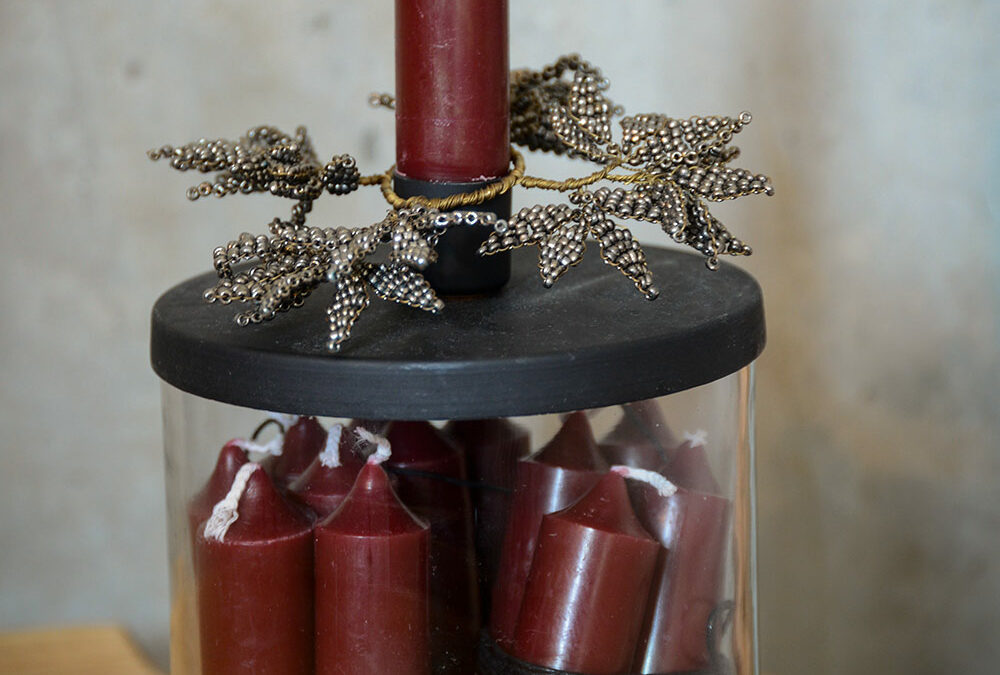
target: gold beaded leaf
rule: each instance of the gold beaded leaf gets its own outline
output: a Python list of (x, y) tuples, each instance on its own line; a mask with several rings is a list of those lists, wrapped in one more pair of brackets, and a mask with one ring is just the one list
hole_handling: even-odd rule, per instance
[[(240, 325), (264, 322), (300, 304), (325, 281), (334, 286), (328, 309), (328, 348), (338, 352), (374, 293), (380, 299), (435, 313), (444, 306), (420, 271), (437, 258), (435, 247), (442, 232), (457, 226), (484, 226), (492, 230), (478, 252), (483, 256), (526, 246), (538, 247), (540, 277), (547, 288), (584, 257), (588, 240), (596, 240), (603, 261), (619, 270), (649, 300), (658, 296), (644, 253), (629, 229), (612, 218), (656, 223), (676, 242), (685, 244), (705, 255), (708, 268), (717, 269), (719, 255), (749, 255), (752, 249), (734, 236), (709, 213), (706, 203), (773, 191), (769, 178), (728, 165), (740, 152), (728, 142), (750, 122), (750, 114), (675, 119), (654, 113), (621, 118), (621, 140), (613, 141), (612, 119), (623, 112), (605, 95), (610, 85), (598, 68), (571, 54), (540, 70), (516, 70), (510, 75), (511, 142), (522, 147), (589, 160), (601, 168), (587, 176), (560, 181), (524, 175), (523, 158), (513, 149), (514, 170), (501, 181), (471, 193), (438, 200), (398, 197), (391, 189), (392, 172), (362, 177), (351, 155), (336, 155), (324, 164), (318, 158), (303, 126), (290, 136), (271, 126), (253, 127), (237, 141), (203, 139), (180, 147), (166, 145), (148, 152), (151, 160), (167, 160), (176, 170), (216, 174), (213, 179), (189, 188), (188, 199), (262, 192), (295, 200), (289, 220), (273, 219), (266, 234), (243, 234), (213, 252), (213, 263), (220, 280), (203, 294), (207, 302), (226, 304), (236, 301), (250, 306), (235, 316)], [(314, 201), (325, 193), (344, 195), (363, 185), (379, 185), (392, 208), (381, 221), (364, 227), (317, 228), (305, 225)], [(520, 210), (507, 222), (474, 207), (514, 186), (570, 192), (568, 204), (541, 204)], [(373, 97), (374, 105), (392, 107), (391, 95)], [(387, 251), (379, 263), (368, 260), (383, 245)]]

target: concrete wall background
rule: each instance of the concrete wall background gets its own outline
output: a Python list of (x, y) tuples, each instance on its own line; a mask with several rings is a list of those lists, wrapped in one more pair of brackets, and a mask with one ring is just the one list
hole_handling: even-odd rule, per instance
[[(765, 671), (790, 674), (993, 673), (1000, 658), (1000, 527), (998, 387), (1000, 383), (1000, 133), (1000, 4), (974, 0), (743, 2), (511, 2), (512, 66), (538, 66), (577, 50), (612, 78), (612, 96), (631, 112), (662, 111), (676, 116), (753, 111), (755, 122), (738, 138), (744, 166), (771, 174), (779, 193), (721, 205), (715, 212), (757, 252), (742, 264), (758, 276), (767, 296), (770, 342), (757, 370), (762, 644)], [(252, 124), (308, 125), (320, 153), (352, 152), (366, 171), (392, 163), (392, 114), (366, 108), (368, 92), (392, 90), (391, 2), (71, 2), (3, 0), (0, 7), (0, 216), (5, 252), (0, 269), (0, 628), (97, 619), (125, 621), (155, 654), (165, 654), (167, 601), (158, 386), (146, 360), (148, 309), (162, 289), (209, 266), (211, 248), (245, 228), (254, 232), (274, 214), (268, 198), (233, 198), (189, 205), (182, 193), (191, 180), (145, 160), (147, 147), (205, 136), (236, 136)], [(384, 208), (374, 191), (317, 207), (319, 219), (362, 223)], [(533, 172), (566, 173), (565, 165), (529, 157)]]

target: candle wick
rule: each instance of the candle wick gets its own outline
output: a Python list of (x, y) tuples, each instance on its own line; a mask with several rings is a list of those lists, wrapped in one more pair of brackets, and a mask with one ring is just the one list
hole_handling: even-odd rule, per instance
[(328, 468), (335, 468), (341, 466), (339, 447), (341, 440), (343, 429), (343, 425), (336, 423), (331, 426), (328, 433), (324, 449), (319, 456), (319, 460), (322, 465)]
[(668, 497), (677, 492), (677, 486), (662, 475), (653, 471), (620, 465), (616, 465), (611, 468), (611, 471), (625, 477), (644, 482), (654, 487), (661, 496)]
[(248, 439), (235, 439), (231, 442), (241, 449), (247, 452), (252, 452), (275, 456), (281, 456), (284, 436), (279, 434), (266, 443), (262, 444)]
[(391, 455), (391, 447), (389, 441), (385, 438), (379, 435), (373, 433), (361, 427), (357, 427), (354, 431), (360, 438), (376, 445), (376, 451), (368, 458), (367, 462), (373, 464), (380, 464), (387, 460)]
[(212, 539), (222, 542), (231, 525), (239, 518), (238, 509), (239, 502), (246, 488), (249, 479), (252, 474), (261, 465), (254, 463), (246, 463), (239, 469), (227, 494), (213, 508), (212, 514), (205, 524), (204, 535), (206, 539)]
[(708, 433), (705, 429), (699, 429), (694, 432), (685, 431), (683, 435), (684, 439), (693, 447), (702, 447), (706, 446)]

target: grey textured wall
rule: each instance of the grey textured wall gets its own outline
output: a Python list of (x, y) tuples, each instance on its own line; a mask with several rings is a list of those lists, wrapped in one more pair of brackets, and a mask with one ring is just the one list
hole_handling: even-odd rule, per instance
[[(612, 96), (630, 111), (664, 111), (676, 116), (753, 110), (755, 121), (739, 138), (745, 166), (772, 174), (779, 193), (722, 205), (716, 213), (757, 250), (744, 264), (762, 280), (768, 308), (770, 343), (757, 372), (763, 663), (772, 674), (993, 673), (1000, 662), (1000, 511), (997, 390), (1000, 383), (1000, 239), (996, 222), (1000, 213), (1000, 4), (973, 0), (634, 2), (512, 1), (512, 65), (542, 65), (562, 53), (579, 51), (613, 79)], [(267, 198), (234, 198), (190, 205), (182, 195), (190, 180), (144, 160), (147, 147), (205, 136), (235, 136), (254, 123), (307, 124), (322, 152), (353, 152), (367, 171), (392, 162), (391, 114), (366, 108), (368, 92), (392, 89), (391, 2), (22, 2), (0, 1), (0, 217), (5, 251), (0, 269), (0, 628), (95, 619), (121, 619), (157, 654), (165, 653), (167, 604), (158, 386), (146, 362), (148, 309), (166, 286), (210, 266), (210, 249), (243, 229), (255, 231), (273, 215)], [(363, 222), (384, 208), (371, 192), (317, 207), (320, 219)], [(529, 157), (534, 172), (567, 172), (566, 165)]]

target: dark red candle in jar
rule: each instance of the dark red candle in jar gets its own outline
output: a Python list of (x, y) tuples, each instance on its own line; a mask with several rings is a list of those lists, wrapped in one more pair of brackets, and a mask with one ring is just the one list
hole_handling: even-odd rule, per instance
[(626, 404), (622, 406), (623, 415), (616, 425), (600, 442), (601, 451), (609, 464), (630, 466), (654, 471), (659, 468), (672, 457), (671, 451), (678, 443), (667, 425), (655, 400), (645, 400)]
[(472, 182), (506, 174), (509, 161), (508, 62), (508, 12), (506, 0), (397, 0), (395, 4), (396, 106), (397, 171), (406, 177), (429, 181)]
[(511, 649), (513, 655), (527, 662), (557, 669), (593, 675), (614, 675), (628, 673), (634, 657), (655, 566), (661, 547), (641, 526), (631, 506), (624, 478), (616, 473), (608, 473), (584, 497), (568, 508), (543, 518)]
[(196, 566), (202, 675), (225, 675), (266, 673), (278, 675), (310, 675), (313, 671), (313, 650), (314, 638), (312, 525), (309, 520), (288, 504), (259, 465), (248, 463), (240, 468), (230, 490), (198, 532)]
[(431, 644), (435, 673), (464, 673), (472, 672), (480, 623), (476, 564), (473, 534), (473, 515), (463, 454), (439, 429), (425, 421), (394, 421), (387, 426), (386, 437), (392, 446), (392, 455), (385, 463), (388, 470), (396, 474), (398, 493), (402, 502), (431, 526)]
[(240, 467), (249, 461), (241, 440), (233, 439), (226, 443), (220, 451), (214, 469), (202, 489), (191, 498), (188, 507), (189, 525), (192, 536), (192, 541), (196, 539), (198, 526), (208, 519), (215, 504), (227, 494)]
[(515, 488), (504, 538), (500, 564), (493, 590), (490, 620), (490, 633), (500, 646), (508, 650), (513, 639), (515, 627), (543, 516), (564, 508), (577, 500), (598, 482), (608, 467), (600, 454), (585, 413), (577, 412), (568, 416), (558, 433), (533, 457), (519, 461), (515, 481)]
[(289, 493), (293, 499), (306, 506), (321, 520), (334, 512), (350, 491), (365, 461), (352, 451), (353, 444), (348, 440), (351, 434), (338, 425), (334, 425), (327, 436), (324, 449), (309, 466), (289, 487)]
[(674, 451), (671, 459), (662, 469), (662, 473), (675, 484), (697, 491), (713, 494), (721, 494), (721, 488), (712, 470), (705, 447), (704, 432), (698, 432), (694, 434), (685, 434), (686, 438), (685, 442)]
[(336, 511), (315, 527), (316, 589), (316, 675), (427, 675), (431, 672), (429, 634), (429, 528), (409, 511), (396, 496), (378, 457), (374, 456), (362, 467), (351, 491)]
[(648, 484), (629, 481), (629, 490), (636, 513), (641, 523), (669, 552), (657, 565), (649, 603), (633, 668), (636, 673), (661, 673), (699, 670), (710, 666), (707, 627), (712, 612), (720, 600), (730, 513), (730, 501), (720, 496), (696, 491), (679, 486), (673, 495), (665, 496)]
[[(505, 528), (514, 486), (518, 460), (530, 452), (530, 436), (526, 429), (505, 418), (486, 419), (452, 421), (446, 425), (445, 432), (463, 448), (469, 478), (475, 485), (471, 494), (475, 512), (475, 537), (477, 558), (479, 563), (480, 600), (486, 605), (495, 580)], [(483, 607), (484, 615), (488, 616), (488, 607)]]
[(292, 483), (306, 470), (322, 449), (325, 443), (327, 432), (315, 417), (300, 416), (285, 431), (280, 454), (269, 458), (266, 463), (266, 467), (279, 485), (284, 486)]

